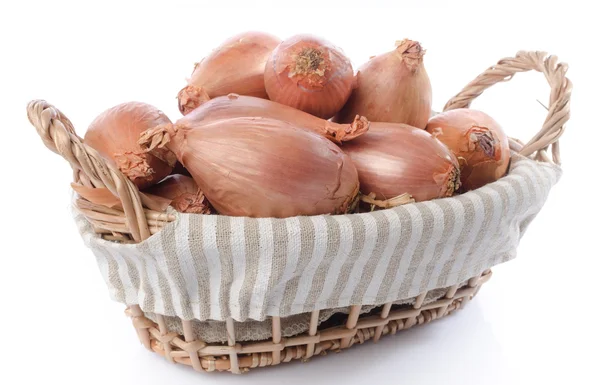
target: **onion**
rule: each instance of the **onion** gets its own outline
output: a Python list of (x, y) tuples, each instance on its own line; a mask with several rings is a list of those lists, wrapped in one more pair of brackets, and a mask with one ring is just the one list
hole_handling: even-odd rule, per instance
[(272, 51), (281, 41), (277, 37), (261, 32), (247, 32), (235, 36), (222, 43), (218, 48), (196, 65), (187, 86), (178, 93), (179, 107), (180, 111), (185, 115), (204, 102), (215, 97), (235, 93), (254, 96), (263, 98), (267, 98), (264, 82), (264, 72), (265, 64)]
[(84, 143), (93, 148), (104, 158), (116, 166), (126, 176), (141, 189), (156, 183), (170, 174), (176, 160), (174, 154), (165, 149), (151, 154), (144, 152), (138, 143), (139, 135), (146, 130), (155, 126), (170, 123), (169, 119), (163, 112), (148, 104), (137, 102), (129, 102), (120, 104), (105, 111), (92, 122), (87, 131), (84, 138)]
[(391, 123), (378, 123), (372, 122), (369, 132), (354, 140), (344, 144), (343, 149), (350, 157), (358, 170), (362, 193), (380, 200), (387, 200), (408, 193), (416, 201), (422, 201), (451, 196), (459, 186), (459, 165), (457, 159), (447, 147), (424, 130), (403, 124)]
[(140, 144), (150, 150), (166, 147), (175, 153), (179, 161), (187, 168), (214, 208), (223, 215), (257, 217), (286, 217), (302, 215), (314, 215), (347, 212), (355, 201), (359, 187), (357, 171), (350, 159), (334, 144), (320, 136), (285, 122), (269, 118), (247, 117), (218, 120), (203, 124), (184, 118), (174, 125), (168, 124), (149, 130), (140, 137)]
[(350, 96), (354, 82), (354, 75), (351, 63), (341, 50), (325, 40), (309, 35), (297, 35), (282, 42), (272, 53), (266, 65), (264, 75), (266, 90), (271, 100), (293, 107), (325, 119), (331, 118), (342, 108)]
[(499, 179), (507, 173), (510, 157), (510, 151), (508, 138), (498, 123), (488, 115), (483, 112), (470, 109), (462, 108), (447, 111), (431, 118), (427, 126), (426, 130), (435, 136), (452, 150), (461, 164), (461, 183), (465, 191), (475, 189)]
[(171, 175), (166, 178), (156, 185), (147, 190), (149, 193), (169, 200), (172, 207), (178, 211), (184, 213), (210, 214), (211, 212), (203, 193), (192, 178), (182, 175)]
[(425, 128), (431, 112), (432, 91), (430, 81), (423, 64), (423, 56), (425, 52), (418, 42), (405, 39), (397, 44), (397, 49), (372, 58), (359, 69), (357, 75), (357, 85), (347, 103), (334, 120), (340, 122), (350, 122), (357, 114), (365, 117), (371, 121), (402, 123), (419, 128)]
[(205, 122), (237, 117), (266, 117), (284, 121), (324, 136), (338, 143), (352, 139), (367, 132), (370, 123), (363, 117), (357, 116), (351, 124), (339, 124), (328, 121), (291, 107), (267, 100), (248, 96), (240, 96), (236, 94), (229, 94), (228, 96), (215, 98), (205, 103), (186, 116), (190, 120), (196, 122)]

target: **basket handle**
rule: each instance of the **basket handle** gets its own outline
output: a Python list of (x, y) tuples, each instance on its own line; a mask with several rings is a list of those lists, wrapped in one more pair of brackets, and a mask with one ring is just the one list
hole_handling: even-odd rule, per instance
[(546, 154), (547, 147), (552, 146), (552, 159), (555, 164), (560, 164), (559, 138), (564, 133), (564, 126), (570, 116), (570, 102), (572, 83), (565, 75), (569, 67), (564, 63), (559, 63), (556, 56), (548, 56), (546, 52), (534, 51), (519, 51), (515, 57), (505, 58), (489, 68), (463, 88), (457, 95), (450, 99), (444, 107), (444, 111), (459, 108), (468, 108), (473, 100), (494, 84), (510, 80), (516, 73), (535, 70), (544, 74), (551, 88), (550, 103), (547, 116), (541, 129), (530, 141), (522, 145), (518, 141), (515, 147), (520, 149), (520, 155), (529, 156), (536, 153), (536, 159), (551, 161)]
[(70, 163), (76, 175), (81, 172), (87, 177), (94, 187), (105, 187), (121, 200), (127, 224), (135, 241), (138, 242), (149, 237), (150, 232), (137, 187), (115, 167), (108, 163), (92, 148), (83, 143), (82, 139), (78, 137), (69, 119), (56, 108), (44, 100), (32, 100), (27, 107), (28, 119), (35, 128), (46, 146), (52, 151), (60, 155)]

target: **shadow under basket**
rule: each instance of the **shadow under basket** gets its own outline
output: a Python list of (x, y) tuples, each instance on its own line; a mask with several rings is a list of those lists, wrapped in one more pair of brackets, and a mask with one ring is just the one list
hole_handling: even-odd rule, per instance
[(76, 221), (84, 242), (94, 252), (111, 298), (124, 304), (142, 344), (172, 362), (191, 366), (198, 371), (227, 371), (236, 373), (338, 351), (441, 318), (465, 306), (491, 276), (491, 267), (515, 258), (517, 246), (529, 224), (541, 210), (550, 191), (561, 175), (558, 141), (569, 118), (571, 83), (565, 76), (568, 66), (543, 52), (519, 52), (515, 57), (505, 58), (482, 73), (447, 103), (444, 109), (468, 108), (473, 100), (493, 84), (511, 79), (514, 74), (531, 70), (543, 72), (551, 87), (548, 115), (541, 130), (527, 143), (510, 138), (512, 160), (508, 175), (479, 189), (452, 197), (359, 214), (286, 218), (244, 218), (156, 211), (146, 207), (136, 186), (78, 137), (70, 121), (59, 110), (41, 99), (28, 104), (28, 118), (49, 149), (65, 158), (73, 168), (74, 182), (89, 189), (107, 189), (121, 201), (117, 208), (107, 208), (76, 195), (74, 202)]

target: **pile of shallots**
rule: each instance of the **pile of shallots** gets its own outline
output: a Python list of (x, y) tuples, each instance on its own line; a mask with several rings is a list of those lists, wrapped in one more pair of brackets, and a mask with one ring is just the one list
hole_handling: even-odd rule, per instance
[[(394, 50), (373, 57), (356, 71), (341, 49), (320, 38), (309, 35), (298, 35), (283, 41), (267, 33), (249, 32), (230, 38), (196, 65), (187, 85), (178, 92), (179, 108), (183, 116), (174, 123), (156, 107), (140, 102), (124, 103), (109, 109), (95, 119), (85, 135), (84, 142), (117, 167), (140, 189), (143, 204), (150, 208), (165, 208), (170, 205), (180, 212), (255, 217), (283, 217), (359, 212), (446, 197), (483, 186), (507, 174), (510, 156), (508, 140), (500, 126), (484, 112), (460, 108), (431, 117), (432, 88), (423, 62), (425, 51), (418, 42), (409, 40), (398, 41)], [(79, 194), (93, 202), (113, 206), (120, 203), (103, 189), (87, 189), (80, 185), (73, 185)]]

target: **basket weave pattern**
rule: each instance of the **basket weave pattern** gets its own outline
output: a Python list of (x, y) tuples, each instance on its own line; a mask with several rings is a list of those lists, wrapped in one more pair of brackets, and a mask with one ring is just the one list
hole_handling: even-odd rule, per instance
[[(471, 278), (465, 287), (451, 286), (443, 298), (428, 304), (422, 304), (428, 292), (420, 293), (412, 306), (396, 309), (388, 302), (366, 315), (360, 315), (361, 305), (351, 305), (345, 324), (322, 330), (318, 328), (319, 311), (312, 311), (309, 331), (299, 336), (281, 338), (281, 318), (272, 316), (272, 340), (248, 343), (236, 343), (234, 321), (227, 319), (228, 344), (209, 344), (195, 338), (190, 321), (182, 320), (183, 336), (168, 330), (163, 315), (157, 314), (156, 323), (146, 318), (139, 305), (129, 306), (126, 310), (144, 346), (166, 357), (169, 361), (190, 365), (197, 371), (228, 371), (239, 373), (252, 368), (273, 365), (297, 359), (305, 359), (332, 350), (337, 351), (371, 339), (377, 341), (383, 336), (440, 318), (460, 308), (477, 293), (480, 287), (492, 275), (488, 269), (482, 275)], [(47, 147), (67, 160), (73, 168), (75, 182), (91, 188), (106, 188), (121, 200), (122, 210), (107, 208), (77, 197), (75, 207), (91, 224), (96, 234), (107, 240), (123, 243), (137, 243), (160, 231), (164, 225), (177, 219), (174, 215), (145, 208), (137, 188), (115, 167), (105, 162), (95, 150), (85, 145), (75, 132), (72, 123), (60, 111), (45, 101), (37, 100), (28, 104), (28, 117)], [(510, 80), (515, 73), (535, 70), (544, 74), (551, 88), (548, 114), (541, 130), (526, 144), (516, 139), (510, 140), (511, 150), (539, 161), (561, 164), (558, 141), (564, 130), (564, 125), (569, 118), (571, 83), (565, 76), (567, 66), (543, 52), (520, 52), (513, 58), (505, 58), (486, 70), (446, 104), (445, 110), (466, 107), (486, 89), (496, 83)]]
[(360, 305), (352, 306), (345, 325), (334, 327), (319, 331), (317, 323), (320, 311), (312, 311), (309, 332), (290, 338), (281, 338), (281, 321), (279, 317), (272, 317), (273, 337), (271, 341), (239, 344), (232, 337), (235, 333), (232, 320), (227, 322), (229, 340), (227, 346), (208, 344), (194, 339), (190, 321), (182, 321), (184, 336), (180, 336), (167, 330), (166, 324), (163, 316), (157, 315), (157, 324), (137, 312), (137, 308), (128, 308), (125, 313), (131, 317), (143, 344), (149, 349), (165, 357), (171, 362), (190, 365), (197, 371), (220, 371), (229, 370), (235, 373), (245, 372), (252, 368), (269, 366), (300, 359), (307, 360), (316, 355), (324, 355), (329, 351), (338, 352), (355, 344), (361, 344), (371, 339), (376, 342), (383, 336), (396, 334), (396, 332), (427, 323), (450, 314), (459, 309), (475, 296), (480, 288), (492, 276), (489, 270), (480, 276), (470, 279), (467, 285), (459, 289), (455, 286), (449, 289), (444, 298), (422, 306), (426, 293), (419, 296), (412, 307), (393, 311), (390, 303), (379, 308), (377, 313), (359, 319)]

